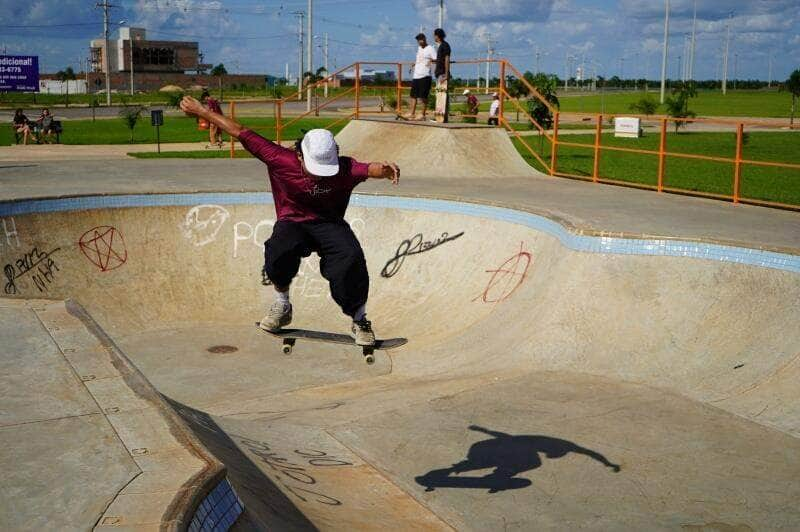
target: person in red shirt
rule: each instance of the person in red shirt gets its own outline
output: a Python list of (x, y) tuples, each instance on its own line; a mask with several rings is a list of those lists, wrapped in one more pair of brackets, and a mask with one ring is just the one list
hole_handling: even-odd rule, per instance
[(365, 258), (360, 244), (344, 217), (353, 188), (368, 178), (390, 179), (395, 186), (399, 183), (400, 171), (395, 163), (365, 163), (339, 155), (337, 145), (331, 133), (323, 129), (311, 130), (290, 149), (270, 141), (227, 117), (214, 113), (190, 96), (185, 96), (179, 105), (184, 112), (207, 120), (237, 139), (246, 150), (266, 164), (277, 216), (272, 235), (265, 243), (265, 271), (275, 290), (276, 298), (268, 313), (261, 321), (261, 328), (276, 331), (292, 321), (292, 306), (289, 300), (289, 286), (299, 270), (301, 259), (315, 252), (320, 256), (320, 273), (329, 281), (332, 298), (353, 321), (352, 329), (357, 345), (373, 345), (376, 338), (366, 314), (369, 280)]
[[(219, 101), (212, 97), (207, 89), (204, 89), (202, 93), (201, 92), (200, 102), (207, 107), (209, 111), (222, 115), (223, 113)], [(209, 122), (209, 138), (210, 146), (216, 145), (222, 148), (223, 142), (221, 129), (212, 122)]]

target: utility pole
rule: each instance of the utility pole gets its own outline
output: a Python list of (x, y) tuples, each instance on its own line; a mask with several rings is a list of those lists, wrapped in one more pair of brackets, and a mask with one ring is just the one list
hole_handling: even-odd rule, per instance
[(768, 59), (768, 88), (771, 88), (772, 76), (772, 53), (770, 53)]
[(734, 55), (734, 90), (737, 88), (738, 72), (738, 52), (735, 52)]
[(298, 67), (297, 90), (297, 100), (302, 101), (302, 87), (303, 65), (303, 25), (305, 12), (301, 11), (296, 11), (291, 13), (298, 17)]
[(694, 67), (695, 61), (696, 39), (697, 8), (697, 0), (695, 0), (694, 5), (693, 20), (691, 38), (691, 45), (688, 76), (691, 81), (694, 81)]
[(662, 63), (661, 76), (660, 99), (660, 103), (663, 104), (665, 100), (666, 82), (667, 60), (668, 41), (669, 31), (669, 0), (665, 0), (665, 18), (664, 31), (663, 46)]
[(438, 24), (438, 28), (443, 28), (444, 24), (444, 0), (439, 0), (439, 5)]
[[(323, 47), (324, 63), (325, 73), (326, 77), (330, 77), (329, 66), (329, 51), (328, 34), (326, 31), (324, 34), (324, 49)], [(324, 97), (327, 98), (328, 96), (328, 82), (326, 81), (324, 88)]]
[(727, 94), (728, 63), (729, 54), (730, 32), (730, 28), (733, 15), (732, 11), (729, 16), (729, 20), (726, 26), (726, 36), (724, 57), (723, 61), (722, 84), (722, 90), (723, 96)]
[(537, 74), (541, 71), (540, 68), (540, 62), (541, 52), (537, 50), (535, 55), (536, 57), (536, 74)]
[[(313, 76), (313, 0), (308, 0), (307, 36), (307, 60), (308, 68)], [(311, 112), (311, 92), (312, 94), (311, 84), (309, 83), (307, 90), (307, 100), (306, 111)]]
[(494, 52), (492, 45), (496, 43), (496, 41), (490, 38), (487, 38), (487, 51), (486, 74), (486, 88), (485, 93), (487, 94), (489, 93), (490, 79), (490, 62), (492, 55)]
[(103, 53), (104, 57), (104, 61), (106, 100), (106, 105), (111, 106), (110, 83), (110, 61), (109, 48), (110, 44), (109, 37), (109, 9), (116, 6), (109, 4), (108, 0), (103, 0), (102, 4), (97, 2), (96, 7), (103, 7), (104, 25), (104, 48)]

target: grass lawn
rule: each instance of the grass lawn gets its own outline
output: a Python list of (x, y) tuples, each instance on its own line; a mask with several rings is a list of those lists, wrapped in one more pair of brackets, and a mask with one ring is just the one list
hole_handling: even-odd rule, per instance
[[(75, 120), (63, 121), (64, 132), (61, 137), (62, 144), (130, 144), (130, 132), (120, 119), (95, 120)], [(196, 142), (208, 139), (208, 131), (198, 131), (196, 122), (193, 118), (167, 116), (165, 120), (165, 125), (160, 128), (160, 138), (162, 143), (179, 142)], [(338, 119), (332, 118), (318, 118), (314, 117), (300, 120), (282, 132), (282, 139), (299, 138), (302, 130), (327, 127)], [(251, 118), (243, 117), (239, 121), (271, 139), (275, 139), (275, 120), (271, 118)], [(156, 143), (156, 129), (150, 125), (149, 116), (144, 116), (137, 125), (134, 131), (134, 143)], [(13, 133), (10, 126), (0, 127), (0, 145), (9, 145), (14, 142)], [(332, 129), (336, 134), (344, 125), (343, 121)]]
[[(664, 186), (682, 189), (730, 195), (733, 189), (733, 163), (687, 159), (667, 156)], [(800, 170), (794, 169), (764, 167), (744, 164), (742, 168), (742, 177), (740, 191), (742, 197), (800, 205)], [(601, 151), (599, 175), (604, 178), (653, 185), (657, 185), (658, 159), (656, 155)], [(743, 148), (743, 159), (800, 164), (800, 132), (752, 132)], [(667, 150), (671, 152), (733, 158), (735, 151), (735, 136), (731, 133), (688, 132), (679, 134), (669, 133), (667, 139)], [(562, 172), (590, 177), (593, 170), (593, 149), (588, 147), (559, 146), (557, 169)], [(603, 135), (603, 145), (652, 150), (658, 150), (659, 135), (651, 134), (638, 139), (616, 138), (611, 135)], [(545, 140), (541, 152), (537, 137), (528, 137), (529, 145), (548, 162), (550, 157), (549, 145)], [(517, 139), (512, 139), (519, 152), (535, 168), (545, 171), (541, 165)], [(593, 146), (594, 135), (571, 135), (560, 140)]]
[[(691, 99), (689, 107), (700, 116), (784, 117), (788, 119), (791, 111), (791, 93), (774, 90), (729, 90), (727, 95), (723, 95), (721, 91), (701, 90), (696, 98)], [(573, 112), (617, 114), (631, 113), (629, 106), (647, 95), (658, 101), (659, 92), (651, 90), (648, 94), (642, 91), (619, 93), (580, 95), (559, 95), (561, 112)], [(658, 109), (657, 114), (665, 114), (663, 106)]]

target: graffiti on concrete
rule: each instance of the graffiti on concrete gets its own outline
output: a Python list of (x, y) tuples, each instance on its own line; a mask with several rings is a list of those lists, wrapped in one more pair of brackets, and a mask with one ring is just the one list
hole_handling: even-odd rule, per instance
[(481, 300), (487, 303), (495, 303), (503, 301), (509, 298), (522, 284), (525, 280), (532, 261), (532, 254), (524, 249), (524, 243), (520, 243), (520, 247), (519, 251), (505, 261), (497, 269), (486, 270), (491, 276), (483, 292), (477, 297), (473, 301)]
[(322, 451), (310, 449), (297, 449), (291, 454), (283, 454), (274, 450), (268, 443), (233, 434), (229, 435), (245, 447), (248, 452), (273, 471), (275, 480), (287, 491), (304, 502), (314, 502), (331, 506), (338, 506), (343, 503), (334, 497), (323, 493), (312, 473), (312, 467), (333, 467), (352, 466), (352, 463), (338, 458)]
[(60, 270), (53, 257), (61, 248), (55, 248), (48, 252), (42, 251), (35, 247), (30, 251), (14, 262), (6, 264), (3, 269), (6, 280), (4, 288), (5, 294), (13, 295), (18, 293), (18, 286), (23, 286), (26, 277), (30, 278), (36, 288), (42, 293), (47, 291), (50, 284), (55, 281), (55, 273)]
[(439, 237), (431, 241), (425, 241), (422, 233), (419, 233), (408, 239), (402, 241), (396, 250), (394, 256), (388, 260), (381, 271), (381, 276), (385, 278), (389, 278), (395, 275), (400, 269), (405, 260), (408, 256), (420, 254), (434, 249), (446, 243), (457, 239), (465, 233), (463, 231), (459, 233), (451, 236), (446, 232), (442, 233)]
[(188, 211), (183, 222), (179, 225), (184, 237), (194, 245), (200, 247), (215, 241), (222, 227), (229, 218), (231, 214), (224, 208), (217, 205), (206, 205), (194, 206)]
[[(2, 234), (4, 235), (5, 245), (9, 247), (19, 247), (20, 243), (15, 221), (14, 218), (8, 217), (10, 218), (0, 218), (0, 226), (2, 226)], [(0, 248), (4, 242), (0, 239)]]
[(84, 256), (102, 272), (110, 271), (120, 267), (127, 261), (128, 255), (127, 249), (122, 235), (115, 227), (109, 226), (98, 226), (87, 231), (80, 237), (78, 242), (80, 249)]

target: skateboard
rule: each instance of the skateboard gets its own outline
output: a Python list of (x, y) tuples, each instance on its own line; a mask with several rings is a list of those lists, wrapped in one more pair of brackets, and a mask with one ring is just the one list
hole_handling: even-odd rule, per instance
[(395, 113), (395, 120), (412, 121), (413, 119), (406, 116), (406, 115), (399, 113)]
[(436, 122), (442, 123), (447, 122), (448, 89), (448, 82), (447, 78), (436, 81), (435, 96), (435, 106), (434, 117)]
[[(282, 349), (283, 353), (287, 355), (291, 354), (296, 341), (300, 339), (318, 342), (356, 346), (355, 341), (350, 335), (318, 331), (314, 331), (301, 329), (283, 329), (276, 331), (268, 331), (260, 328), (260, 322), (255, 323), (263, 332), (282, 339), (283, 346)], [(406, 344), (408, 340), (404, 338), (393, 338), (391, 339), (378, 339), (373, 346), (357, 346), (362, 348), (362, 352), (364, 359), (367, 364), (371, 364), (375, 362), (374, 350), (389, 350)]]

